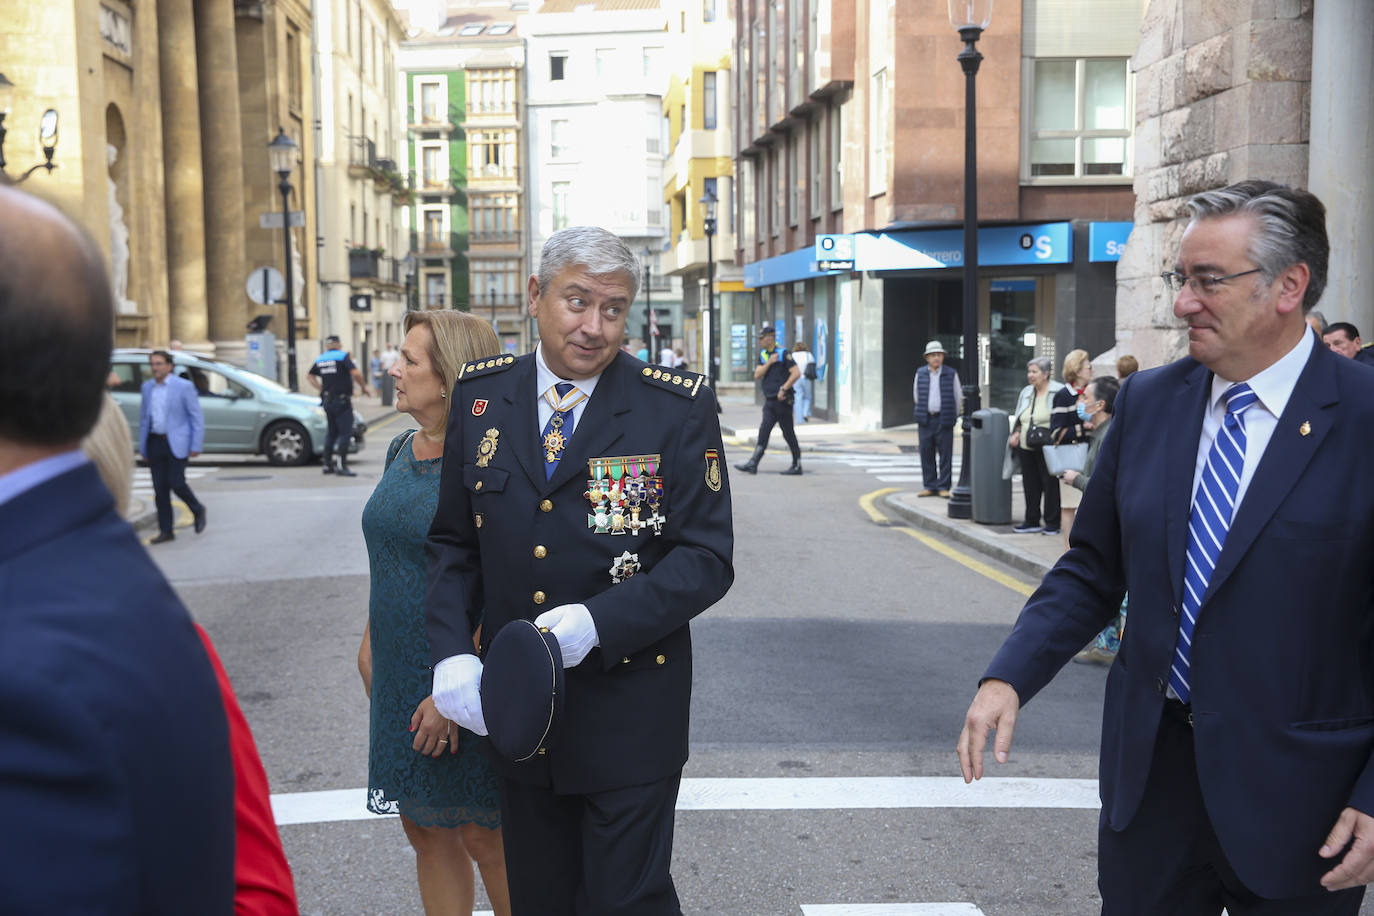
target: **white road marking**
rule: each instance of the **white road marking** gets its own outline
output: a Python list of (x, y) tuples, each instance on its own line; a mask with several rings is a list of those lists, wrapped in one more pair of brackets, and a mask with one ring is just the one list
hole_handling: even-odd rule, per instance
[[(132, 493), (149, 494), (154, 492), (150, 469), (146, 467), (136, 467), (133, 472), (133, 480)], [(221, 469), (217, 466), (198, 466), (186, 468), (184, 476), (187, 481), (195, 480)]]
[(972, 903), (940, 903), (853, 904), (801, 905), (802, 916), (983, 916), (983, 911)]
[(898, 483), (917, 482), (923, 482), (924, 478), (919, 474), (875, 474), (875, 479), (881, 482), (894, 482)]
[[(968, 786), (959, 777), (847, 777), (785, 778), (683, 778), (676, 809), (682, 811), (731, 810), (812, 810), (938, 808), (1015, 808), (1094, 809), (1100, 808), (1097, 780), (1057, 778), (987, 778)], [(281, 826), (371, 819), (395, 815), (375, 815), (365, 810), (366, 789), (362, 788), (274, 794), (271, 799), (276, 821)]]

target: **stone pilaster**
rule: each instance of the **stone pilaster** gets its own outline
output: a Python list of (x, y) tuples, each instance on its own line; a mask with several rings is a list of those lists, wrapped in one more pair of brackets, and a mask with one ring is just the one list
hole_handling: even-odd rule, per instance
[(207, 288), (205, 261), (204, 191), (202, 177), (202, 152), (195, 29), (192, 0), (161, 0), (156, 4), (159, 39), (159, 67), (161, 86), (169, 290), (170, 336), (188, 347), (203, 351), (212, 350), (208, 335)]
[(244, 330), (248, 319), (244, 286), (247, 274), (245, 247), (244, 178), (234, 11), (226, 0), (194, 0), (196, 49), (201, 120), (209, 332), (220, 358), (241, 362), (244, 348)]

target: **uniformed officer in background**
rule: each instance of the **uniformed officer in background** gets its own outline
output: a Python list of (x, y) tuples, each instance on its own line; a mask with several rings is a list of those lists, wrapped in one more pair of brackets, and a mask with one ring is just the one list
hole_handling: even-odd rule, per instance
[[(323, 473), (352, 477), (357, 475), (347, 467), (347, 458), (353, 434), (353, 411), (351, 400), (354, 381), (365, 396), (369, 394), (366, 381), (346, 351), (342, 350), (340, 338), (333, 334), (326, 339), (327, 350), (316, 359), (307, 376), (310, 382), (321, 394), (321, 404), (326, 414), (328, 424), (323, 456)], [(333, 454), (337, 444), (339, 463), (336, 469), (333, 460)]]
[(649, 365), (618, 349), (641, 273), (639, 261), (617, 237), (597, 227), (574, 227), (556, 232), (543, 247), (538, 274), (528, 280), (529, 313), (538, 320), (539, 344), (533, 355), (501, 356), (464, 365), (454, 386), (439, 504), (429, 535), (426, 621), (435, 667), (433, 698), (441, 714), (480, 735), (488, 734), (480, 694), (483, 663), (473, 651), (472, 633), (481, 622), (481, 658), (504, 625), (523, 617), (551, 630), (560, 648), (567, 686), (560, 719), (550, 740), (523, 763), (500, 759), (503, 827), (513, 912), (519, 916), (680, 914), (680, 905), (669, 873), (676, 797), (687, 752), (692, 663), (688, 622), (723, 596), (734, 579), (731, 505), (714, 394), (695, 373)]
[(801, 371), (788, 350), (777, 346), (774, 327), (764, 324), (759, 333), (760, 352), (754, 375), (755, 380), (760, 380), (764, 400), (762, 420), (754, 453), (746, 462), (736, 465), (737, 469), (753, 474), (757, 472), (758, 463), (765, 453), (773, 426), (778, 424), (792, 455), (792, 465), (779, 473), (790, 476), (801, 475), (800, 448), (795, 434), (793, 418), (794, 387), (801, 375)]

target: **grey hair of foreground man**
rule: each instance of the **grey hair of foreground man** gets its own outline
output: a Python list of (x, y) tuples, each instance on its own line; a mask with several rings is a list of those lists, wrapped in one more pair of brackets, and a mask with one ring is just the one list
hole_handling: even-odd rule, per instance
[(1254, 217), (1257, 225), (1249, 251), (1250, 256), (1270, 284), (1287, 268), (1298, 263), (1306, 263), (1310, 275), (1302, 306), (1304, 314), (1309, 313), (1321, 298), (1327, 282), (1329, 251), (1329, 243), (1325, 225), (1325, 206), (1311, 192), (1253, 178), (1221, 189), (1200, 193), (1191, 199), (1188, 206), (1191, 217), (1197, 220), (1244, 214)]
[(0, 443), (57, 449), (74, 448), (93, 427), (99, 415), (112, 354), (114, 312), (111, 289), (100, 252), (86, 234), (55, 207), (21, 191), (0, 186), (0, 406)]
[(642, 268), (640, 262), (619, 237), (599, 227), (587, 226), (576, 226), (557, 231), (547, 240), (542, 248), (537, 276), (540, 292), (544, 293), (561, 272), (570, 267), (580, 266), (593, 276), (600, 277), (622, 274), (629, 280), (631, 302), (638, 296)]

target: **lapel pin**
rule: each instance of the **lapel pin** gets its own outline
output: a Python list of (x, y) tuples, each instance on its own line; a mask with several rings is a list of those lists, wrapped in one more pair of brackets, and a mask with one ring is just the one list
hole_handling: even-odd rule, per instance
[(1311, 432), (1311, 423), (1305, 420), (1298, 429), (1302, 437), (1307, 437)]

